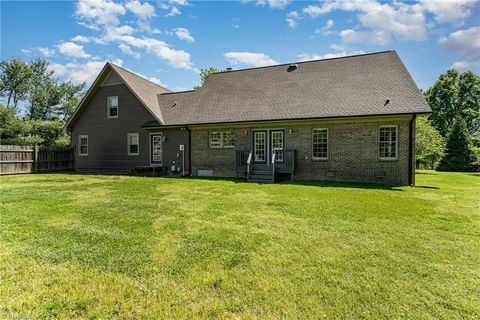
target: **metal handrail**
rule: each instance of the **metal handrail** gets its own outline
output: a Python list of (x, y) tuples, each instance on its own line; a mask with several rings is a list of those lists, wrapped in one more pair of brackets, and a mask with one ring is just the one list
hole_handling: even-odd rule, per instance
[(247, 179), (251, 178), (250, 177), (250, 168), (252, 160), (252, 152), (250, 151), (247, 161)]
[(276, 152), (274, 148), (272, 151), (272, 181), (274, 184), (275, 180), (275, 174), (276, 158)]

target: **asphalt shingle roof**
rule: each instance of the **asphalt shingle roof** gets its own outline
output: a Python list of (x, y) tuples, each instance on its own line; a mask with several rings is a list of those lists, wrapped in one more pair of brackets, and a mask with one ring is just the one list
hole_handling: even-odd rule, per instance
[(136, 74), (109, 62), (109, 64), (112, 68), (122, 79), (125, 83), (133, 92), (143, 103), (149, 110), (152, 113), (161, 121), (164, 122), (158, 102), (157, 97), (160, 94), (167, 93), (171, 92), (171, 91), (140, 76)]
[[(432, 112), (423, 96), (395, 51), (377, 53), (296, 63), (298, 68), (289, 72), (289, 64), (224, 72), (211, 75), (200, 90), (195, 91), (161, 94), (157, 96), (162, 121), (162, 125), (174, 125), (249, 121), (365, 116), (422, 113)], [(385, 106), (387, 97), (391, 102)]]

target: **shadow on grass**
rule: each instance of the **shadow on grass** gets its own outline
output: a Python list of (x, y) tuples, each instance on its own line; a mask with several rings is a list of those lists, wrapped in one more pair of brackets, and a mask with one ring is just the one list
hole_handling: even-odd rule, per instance
[(440, 189), (440, 187), (434, 186), (419, 185), (415, 185), (415, 188), (431, 189), (436, 189), (436, 190)]
[(375, 189), (395, 191), (402, 191), (401, 186), (378, 183), (368, 183), (350, 182), (330, 181), (308, 180), (300, 180), (302, 181), (286, 182), (281, 182), (286, 184), (308, 186), (320, 187), (337, 188), (349, 188), (370, 189)]
[[(401, 186), (381, 183), (354, 182), (315, 180), (299, 180), (295, 181), (285, 180), (280, 180), (275, 182), (275, 184), (288, 185), (296, 185), (316, 187), (343, 188), (374, 189), (397, 191), (402, 191)], [(188, 176), (183, 177), (178, 175), (159, 176), (161, 177), (146, 175), (134, 175), (123, 173), (117, 173), (109, 172), (111, 173), (91, 172), (73, 172), (61, 172), (62, 175), (77, 176), (81, 177), (84, 176), (124, 176), (152, 178), (161, 178), (175, 180), (188, 180), (221, 181), (236, 183), (245, 183), (254, 184), (256, 183), (246, 181), (245, 178), (240, 178), (237, 182), (235, 178), (227, 177), (210, 177)], [(53, 182), (56, 180), (50, 179), (43, 180), (35, 180), (35, 184), (40, 181), (49, 182)], [(419, 187), (430, 188), (434, 189), (438, 187), (418, 186)], [(420, 174), (433, 174), (431, 173), (417, 173)], [(59, 179), (58, 182), (65, 182)]]

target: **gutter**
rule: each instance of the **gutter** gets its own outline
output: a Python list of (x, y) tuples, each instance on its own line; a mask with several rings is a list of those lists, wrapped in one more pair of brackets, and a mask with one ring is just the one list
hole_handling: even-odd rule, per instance
[(417, 114), (413, 114), (412, 118), (409, 122), (409, 136), (408, 145), (409, 149), (408, 156), (408, 182), (409, 186), (415, 186), (415, 167), (416, 163), (414, 162), (415, 158), (414, 151), (413, 153), (414, 141), (415, 137), (414, 136), (414, 127)]
[(191, 167), (191, 131), (189, 127), (187, 126), (185, 126), (186, 131), (187, 129), (188, 135), (188, 175), (191, 176), (192, 176)]

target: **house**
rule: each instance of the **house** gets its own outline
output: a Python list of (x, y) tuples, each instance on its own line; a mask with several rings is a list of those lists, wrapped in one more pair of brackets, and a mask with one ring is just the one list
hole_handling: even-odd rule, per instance
[(414, 184), (415, 145), (414, 140), (416, 115), (432, 112), (395, 50), (375, 53), (222, 72), (211, 75), (200, 90), (172, 92), (114, 64), (107, 63), (66, 125), (72, 136), (72, 145), (75, 149), (76, 169), (80, 171), (127, 171), (137, 167), (151, 167), (160, 166), (172, 170), (173, 166), (185, 175), (221, 176), (225, 177), (242, 176), (254, 181), (266, 182), (286, 176), (295, 179), (316, 179), (346, 181), (379, 182), (403, 185)]

